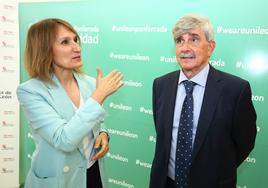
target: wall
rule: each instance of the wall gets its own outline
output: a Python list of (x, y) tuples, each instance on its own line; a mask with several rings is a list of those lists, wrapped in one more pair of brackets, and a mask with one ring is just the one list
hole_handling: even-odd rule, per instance
[(18, 187), (19, 183), (19, 113), (19, 105), (16, 96), (16, 88), (19, 83), (19, 69), (20, 65), (19, 48), (19, 40), (18, 7), (17, 2), (13, 0), (1, 0), (0, 3), (0, 187)]

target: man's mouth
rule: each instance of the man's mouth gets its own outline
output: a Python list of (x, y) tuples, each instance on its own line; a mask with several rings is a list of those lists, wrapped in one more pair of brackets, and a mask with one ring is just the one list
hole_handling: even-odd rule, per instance
[(178, 56), (182, 59), (191, 59), (195, 58), (195, 55), (191, 53), (182, 53)]

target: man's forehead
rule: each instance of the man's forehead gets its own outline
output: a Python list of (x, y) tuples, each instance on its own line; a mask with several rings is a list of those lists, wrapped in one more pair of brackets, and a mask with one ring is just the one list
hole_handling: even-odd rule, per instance
[(198, 37), (203, 36), (205, 35), (203, 30), (201, 28), (197, 27), (195, 28), (194, 28), (184, 31), (186, 32), (180, 33), (182, 34), (178, 37), (184, 37), (185, 35), (189, 35), (191, 37), (196, 37), (200, 36)]
[(179, 36), (181, 37), (185, 37), (183, 36), (189, 35), (191, 37), (197, 37), (201, 35), (201, 33), (199, 32), (192, 32), (188, 31), (188, 32), (183, 33)]

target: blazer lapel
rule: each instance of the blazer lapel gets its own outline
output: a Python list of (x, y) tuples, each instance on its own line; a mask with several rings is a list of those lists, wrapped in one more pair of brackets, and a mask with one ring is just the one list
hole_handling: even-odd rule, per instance
[(88, 83), (86, 83), (81, 77), (84, 75), (81, 75), (74, 73), (74, 76), (78, 84), (80, 92), (80, 95), (82, 95), (83, 100), (86, 101), (90, 95), (91, 94), (90, 91)]
[[(75, 73), (74, 72), (74, 76), (76, 80), (79, 87), (80, 93), (80, 94), (82, 97), (84, 102), (86, 101), (90, 94), (90, 92), (88, 88), (90, 87), (86, 85), (88, 84), (82, 80), (84, 79), (80, 78), (83, 76)], [(80, 152), (85, 158), (87, 157), (84, 150), (84, 143), (83, 145), (84, 137), (83, 139), (79, 145), (78, 147)]]
[[(79, 86), (80, 92), (80, 93), (82, 96), (84, 101), (85, 101), (90, 97), (92, 93), (95, 89), (95, 85), (92, 85), (88, 80), (87, 82), (85, 78), (83, 78), (83, 74), (78, 74), (74, 73), (74, 75), (76, 79)], [(99, 125), (94, 126), (93, 131), (93, 133), (95, 137), (99, 134), (101, 126), (101, 124), (97, 124)], [(93, 84), (95, 84), (94, 82)]]
[(67, 121), (71, 119), (75, 112), (70, 99), (64, 89), (61, 85), (59, 81), (55, 75), (53, 75), (52, 78), (54, 84), (47, 84), (48, 90), (55, 104), (55, 109), (59, 115), (61, 115), (64, 119), (68, 120)]
[(222, 85), (220, 81), (220, 77), (217, 71), (211, 66), (210, 65), (210, 70), (208, 76), (202, 105), (199, 118), (196, 135), (194, 143), (193, 154), (192, 158), (193, 162), (204, 140), (214, 115), (214, 112), (216, 108), (218, 100), (221, 94), (222, 89)]
[(164, 84), (167, 84), (166, 91), (166, 95), (165, 101), (166, 101), (165, 105), (165, 109), (160, 113), (165, 113), (165, 115), (161, 117), (167, 117), (165, 121), (167, 126), (165, 127), (166, 131), (165, 139), (166, 137), (166, 144), (165, 144), (167, 149), (170, 149), (172, 134), (173, 125), (174, 113), (176, 99), (178, 84), (179, 75), (179, 71), (175, 72), (170, 78), (170, 81)]

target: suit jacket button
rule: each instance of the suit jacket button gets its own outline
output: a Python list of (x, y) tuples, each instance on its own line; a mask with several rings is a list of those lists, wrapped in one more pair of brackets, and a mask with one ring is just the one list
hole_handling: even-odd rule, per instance
[(69, 166), (65, 165), (67, 166), (64, 166), (63, 171), (65, 173), (69, 172), (70, 169)]

